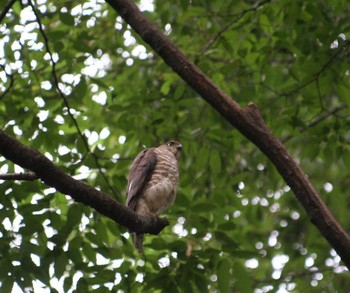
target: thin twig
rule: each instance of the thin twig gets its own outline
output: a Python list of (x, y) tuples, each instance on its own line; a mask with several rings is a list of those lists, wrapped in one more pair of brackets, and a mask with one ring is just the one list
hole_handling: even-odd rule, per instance
[(0, 25), (4, 19), (6, 16), (6, 15), (16, 1), (17, 0), (10, 0), (5, 6), (3, 10), (1, 11), (0, 16)]
[(39, 30), (44, 40), (46, 50), (49, 55), (52, 67), (52, 74), (54, 81), (55, 87), (63, 101), (64, 104), (67, 109), (68, 114), (73, 122), (74, 125), (78, 133), (82, 140), (87, 152), (93, 156), (96, 165), (105, 182), (115, 197), (118, 197), (116, 192), (109, 182), (106, 176), (102, 170), (102, 168), (99, 163), (98, 158), (91, 150), (88, 143), (86, 138), (83, 134), (71, 110), (71, 108), (65, 95), (62, 91), (59, 86), (59, 81), (58, 77), (56, 73), (56, 62), (54, 61), (52, 53), (49, 45), (49, 41), (45, 32), (39, 16), (31, 0), (28, 0), (28, 2), (31, 7), (36, 18), (37, 22), (39, 26)]
[[(276, 282), (281, 282), (281, 280), (285, 281), (286, 282), (291, 282), (296, 279), (298, 278), (311, 277), (319, 273), (323, 274), (328, 273), (333, 273), (335, 269), (335, 267), (327, 267), (322, 269), (316, 268), (311, 268), (298, 273), (287, 273), (283, 275), (279, 276), (281, 277), (277, 279), (270, 278), (272, 279), (258, 280), (255, 283), (256, 285), (261, 284), (270, 284)], [(344, 266), (344, 270), (346, 269)]]
[(236, 23), (245, 15), (250, 12), (255, 11), (259, 8), (267, 3), (271, 2), (271, 0), (266, 0), (264, 1), (258, 2), (255, 4), (250, 8), (244, 10), (237, 14), (233, 15), (235, 17), (233, 21), (226, 25), (212, 37), (202, 49), (202, 54), (206, 52), (212, 45), (220, 39), (222, 35)]
[(7, 73), (4, 65), (0, 65), (0, 66), (3, 70), (5, 73), (6, 77), (10, 79), (10, 83), (8, 87), (5, 90), (0, 96), (0, 100), (3, 99), (4, 96), (10, 91), (14, 84), (14, 78), (12, 74), (9, 74)]
[[(288, 92), (283, 93), (283, 92), (279, 94), (279, 96), (274, 99), (261, 107), (262, 109), (266, 107), (269, 107), (283, 97), (288, 97), (296, 93), (305, 88), (311, 84), (318, 81), (325, 70), (330, 67), (337, 58), (344, 50), (350, 46), (350, 40), (348, 40), (344, 42), (344, 43), (322, 66), (317, 72), (310, 76), (311, 77), (304, 82), (304, 83), (300, 84), (293, 89)], [(263, 84), (263, 86), (267, 87), (267, 86)]]
[(350, 45), (350, 40), (346, 40), (342, 46), (337, 50), (335, 54), (332, 55), (329, 59), (315, 75), (316, 75), (316, 78), (320, 78), (318, 77), (329, 67), (342, 52), (342, 51)]
[[(333, 110), (329, 111), (325, 111), (320, 114), (313, 119), (304, 127), (300, 129), (299, 130), (300, 133), (302, 133), (308, 129), (309, 129), (315, 126), (321, 122), (329, 117), (334, 115), (340, 111), (347, 108), (347, 105), (341, 105), (339, 106), (334, 108)], [(289, 134), (280, 140), (284, 143), (288, 141), (293, 138), (293, 135)]]
[(323, 102), (321, 91), (320, 87), (319, 78), (316, 78), (315, 83), (316, 83), (316, 87), (319, 100), (321, 107), (322, 110), (327, 111), (327, 110)]

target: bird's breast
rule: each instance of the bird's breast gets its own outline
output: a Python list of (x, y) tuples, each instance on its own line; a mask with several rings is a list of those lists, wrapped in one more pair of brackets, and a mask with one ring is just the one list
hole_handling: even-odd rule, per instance
[(157, 163), (149, 181), (146, 186), (144, 194), (144, 198), (151, 212), (155, 213), (159, 213), (165, 211), (175, 200), (179, 177), (178, 167), (178, 163), (174, 155), (170, 152), (157, 152)]

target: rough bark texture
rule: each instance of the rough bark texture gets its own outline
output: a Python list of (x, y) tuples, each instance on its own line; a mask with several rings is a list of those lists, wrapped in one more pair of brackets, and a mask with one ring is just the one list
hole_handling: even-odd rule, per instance
[(0, 174), (0, 179), (5, 180), (14, 180), (29, 181), (33, 181), (38, 179), (38, 178), (34, 172), (28, 172), (26, 173), (14, 173)]
[(201, 70), (188, 60), (186, 56), (170, 42), (166, 36), (150, 21), (143, 15), (135, 4), (128, 0), (106, 0), (121, 16), (141, 37), (144, 41), (154, 49), (173, 70), (228, 121), (263, 152), (276, 167), (283, 178), (293, 191), (298, 199), (305, 209), (311, 220), (336, 251), (348, 268), (350, 268), (350, 237), (333, 217), (328, 209), (322, 201), (305, 174), (293, 159), (280, 141), (274, 137), (266, 125), (257, 108), (252, 103), (246, 108), (242, 108), (214, 84)]
[(22, 167), (32, 171), (46, 184), (64, 194), (69, 195), (76, 201), (91, 206), (99, 212), (112, 219), (116, 222), (126, 227), (131, 231), (154, 234), (157, 234), (170, 223), (164, 218), (159, 218), (155, 216), (141, 216), (135, 213), (130, 209), (116, 201), (109, 196), (84, 183), (69, 176), (62, 170), (56, 166), (47, 158), (37, 151), (25, 146), (15, 139), (6, 134), (4, 131), (0, 130), (0, 153), (7, 159)]

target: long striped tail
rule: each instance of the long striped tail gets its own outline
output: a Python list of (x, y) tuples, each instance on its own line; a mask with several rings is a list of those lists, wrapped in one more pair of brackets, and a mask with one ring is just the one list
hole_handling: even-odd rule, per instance
[(143, 249), (143, 244), (144, 234), (135, 234), (134, 242), (135, 246), (139, 253), (142, 253)]

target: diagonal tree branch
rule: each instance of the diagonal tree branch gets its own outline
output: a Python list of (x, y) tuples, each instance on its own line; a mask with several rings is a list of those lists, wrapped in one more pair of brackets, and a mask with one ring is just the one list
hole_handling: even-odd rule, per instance
[(348, 268), (350, 268), (350, 237), (335, 219), (321, 199), (307, 177), (279, 140), (275, 138), (263, 120), (257, 107), (250, 103), (247, 108), (242, 108), (234, 100), (229, 97), (220, 89), (173, 44), (146, 16), (142, 14), (136, 5), (132, 2), (128, 0), (106, 0), (121, 16), (141, 37), (146, 43), (150, 45), (177, 74), (185, 81), (230, 123), (235, 127), (247, 138), (252, 142), (264, 153), (275, 166), (288, 185), (290, 186), (297, 198), (304, 208), (315, 226), (334, 248)]
[(116, 222), (128, 228), (132, 231), (153, 234), (157, 234), (165, 227), (170, 224), (166, 218), (160, 218), (150, 215), (145, 215), (141, 216), (135, 213), (130, 209), (115, 200), (106, 194), (97, 190), (90, 186), (69, 176), (58, 167), (53, 164), (50, 160), (37, 151), (21, 144), (20, 142), (6, 134), (3, 130), (0, 130), (0, 153), (7, 159), (22, 167), (32, 171), (47, 185), (54, 188), (63, 194), (70, 195), (75, 201), (80, 202), (95, 209), (100, 213), (110, 218)]
[(14, 173), (0, 174), (0, 180), (16, 180), (33, 181), (38, 179), (38, 178), (34, 172), (27, 172), (25, 173)]

